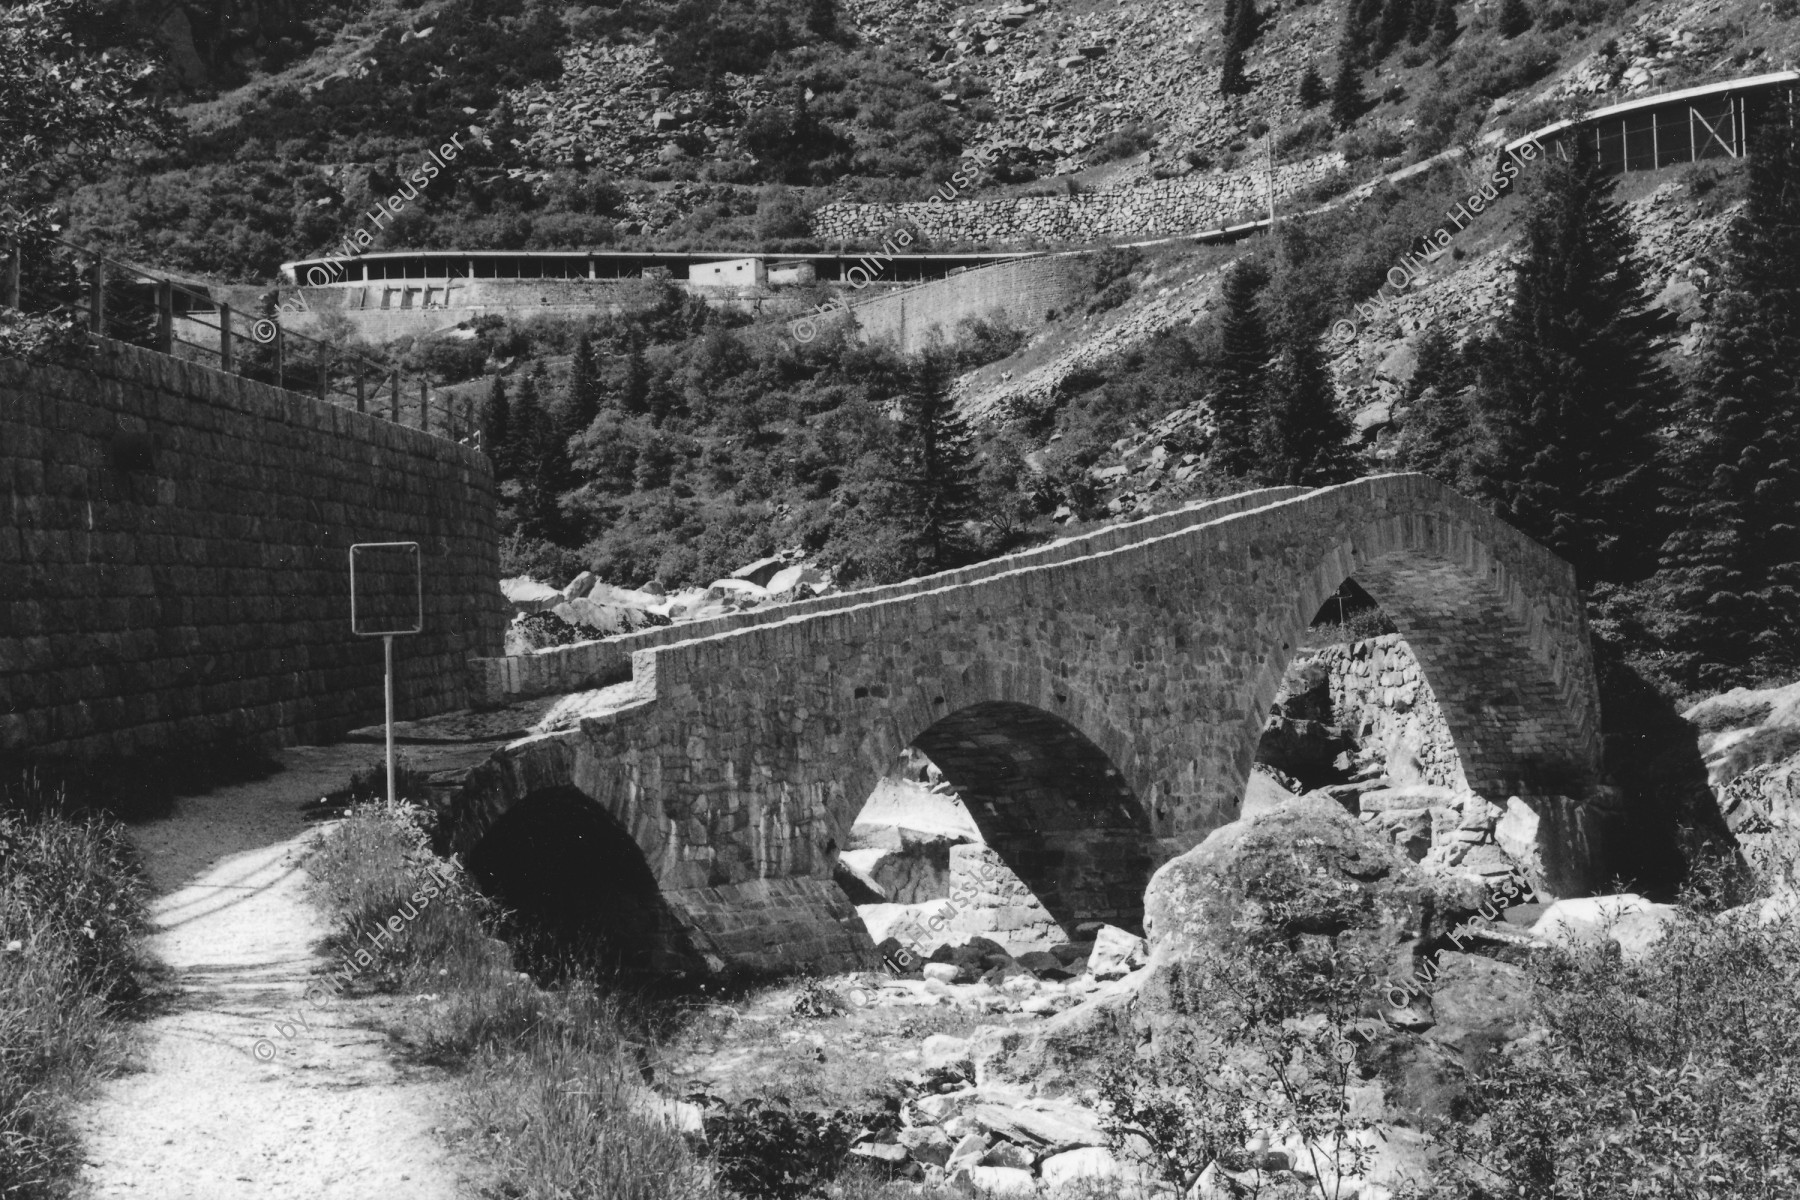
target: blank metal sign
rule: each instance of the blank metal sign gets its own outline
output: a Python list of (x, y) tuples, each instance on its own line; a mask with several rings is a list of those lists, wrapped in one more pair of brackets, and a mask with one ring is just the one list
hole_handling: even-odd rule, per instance
[(360, 636), (415, 634), (422, 630), (422, 564), (419, 544), (415, 542), (358, 543), (349, 548), (352, 632)]

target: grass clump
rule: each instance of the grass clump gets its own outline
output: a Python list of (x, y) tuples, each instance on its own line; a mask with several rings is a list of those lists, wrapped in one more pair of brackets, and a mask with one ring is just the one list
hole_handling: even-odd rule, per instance
[[(673, 1121), (674, 1110), (645, 1085), (644, 1052), (660, 1032), (642, 1005), (588, 971), (562, 969), (556, 988), (540, 988), (513, 964), (510, 948), (492, 935), (505, 915), (482, 896), (458, 863), (431, 855), (428, 812), (415, 805), (357, 804), (322, 840), (307, 866), (336, 928), (331, 942), (346, 953), (367, 946), (374, 964), (361, 975), (376, 989), (414, 994), (389, 1030), (415, 1053), (454, 1072), (470, 1150), (496, 1174), (495, 1195), (569, 1200), (719, 1200), (710, 1167)], [(397, 914), (402, 928), (376, 948), (369, 934)], [(438, 887), (438, 896), (425, 895), (428, 879)]]
[(67, 1195), (81, 1160), (68, 1117), (73, 1105), (97, 1077), (123, 1066), (131, 1040), (122, 1019), (140, 993), (140, 940), (147, 927), (145, 888), (120, 822), (71, 800), (68, 792), (31, 772), (10, 775), (0, 787), (0, 1195), (26, 1200)]

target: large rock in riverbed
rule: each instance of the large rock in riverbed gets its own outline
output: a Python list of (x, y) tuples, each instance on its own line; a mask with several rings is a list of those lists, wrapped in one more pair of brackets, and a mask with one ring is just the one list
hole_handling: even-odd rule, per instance
[(1471, 879), (1426, 875), (1389, 842), (1374, 835), (1334, 801), (1307, 794), (1269, 811), (1216, 829), (1203, 843), (1161, 867), (1151, 879), (1145, 898), (1145, 926), (1154, 964), (1183, 960), (1228, 941), (1231, 924), (1242, 919), (1271, 933), (1337, 936), (1354, 931), (1389, 943), (1439, 935), (1481, 905), (1481, 886)]

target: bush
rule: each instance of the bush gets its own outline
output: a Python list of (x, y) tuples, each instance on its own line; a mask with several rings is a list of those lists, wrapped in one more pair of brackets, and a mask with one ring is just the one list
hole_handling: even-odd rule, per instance
[(1438, 1194), (1462, 1199), (1492, 1195), (1496, 1184), (1548, 1200), (1620, 1200), (1645, 1194), (1642, 1185), (1670, 1188), (1696, 1200), (1773, 1200), (1800, 1192), (1800, 964), (1800, 929), (1792, 919), (1770, 926), (1711, 920), (1723, 893), (1721, 863), (1705, 864), (1682, 898), (1681, 915), (1666, 938), (1640, 962), (1628, 963), (1615, 954), (1558, 955), (1534, 968), (1534, 999), (1549, 1035), (1501, 1057), (1473, 1086), (1469, 1118), (1448, 1128), (1452, 1179)]
[(1143, 152), (1153, 143), (1154, 131), (1146, 125), (1132, 124), (1121, 128), (1104, 138), (1089, 150), (1087, 156), (1089, 163), (1096, 164), (1126, 158)]
[(1331, 142), (1335, 130), (1330, 120), (1324, 116), (1313, 115), (1283, 132), (1276, 141), (1276, 154), (1284, 158), (1316, 153)]
[(1085, 273), (1085, 289), (1091, 297), (1086, 307), (1087, 312), (1096, 313), (1116, 307), (1129, 297), (1133, 289), (1130, 277), (1142, 261), (1142, 252), (1134, 248), (1109, 247), (1096, 253), (1085, 255), (1080, 260), (1081, 268)]
[(1359, 1063), (1358, 1046), (1366, 1044), (1375, 1029), (1360, 1014), (1370, 998), (1369, 977), (1381, 978), (1386, 964), (1376, 950), (1342, 948), (1316, 954), (1295, 952), (1283, 943), (1246, 940), (1166, 968), (1163, 982), (1172, 1020), (1160, 1030), (1147, 1056), (1123, 1047), (1107, 1056), (1100, 1083), (1103, 1122), (1116, 1148), (1140, 1137), (1151, 1147), (1160, 1174), (1185, 1192), (1212, 1161), (1228, 1172), (1259, 1167), (1260, 1153), (1246, 1148), (1258, 1131), (1291, 1128), (1305, 1139), (1309, 1173), (1323, 1181), (1327, 1198), (1342, 1194), (1342, 1175), (1362, 1172), (1372, 1156), (1372, 1139), (1381, 1135), (1377, 1121), (1351, 1115), (1350, 1089), (1375, 1072)]
[(96, 1076), (122, 1068), (130, 1039), (120, 1020), (126, 1006), (139, 996), (140, 939), (147, 928), (146, 891), (122, 826), (115, 819), (79, 810), (64, 791), (32, 772), (11, 777), (0, 791), (0, 1191), (23, 1200), (64, 1195), (82, 1160), (69, 1116), (76, 1098)]
[(814, 1195), (841, 1171), (859, 1121), (840, 1111), (828, 1115), (795, 1110), (783, 1099), (762, 1100), (753, 1097), (732, 1103), (701, 1091), (688, 1098), (707, 1109), (704, 1122), (711, 1153), (724, 1185), (747, 1200), (797, 1200)]

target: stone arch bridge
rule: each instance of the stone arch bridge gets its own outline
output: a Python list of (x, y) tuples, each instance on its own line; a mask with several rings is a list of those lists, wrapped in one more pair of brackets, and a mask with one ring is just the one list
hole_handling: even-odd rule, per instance
[[(631, 875), (651, 883), (670, 931), (709, 964), (765, 969), (867, 963), (873, 947), (832, 872), (858, 810), (903, 748), (916, 744), (958, 788), (990, 843), (1067, 928), (1091, 919), (1136, 926), (1149, 873), (1236, 816), (1260, 735), (1295, 646), (1321, 605), (1351, 576), (1377, 599), (1412, 647), (1442, 708), (1472, 788), (1498, 802), (1516, 794), (1566, 814), (1541, 823), (1541, 839), (1575, 837), (1568, 815), (1601, 782), (1598, 700), (1583, 608), (1570, 565), (1477, 506), (1420, 474), (1379, 476), (1325, 489), (1271, 489), (1204, 503), (938, 576), (655, 633), (662, 642), (632, 654), (632, 677), (576, 728), (515, 742), (468, 776), (445, 825), (453, 849), (478, 851), (519, 812), (543, 800), (624, 845)], [(1560, 895), (1587, 888), (1581, 849), (1561, 856)]]

